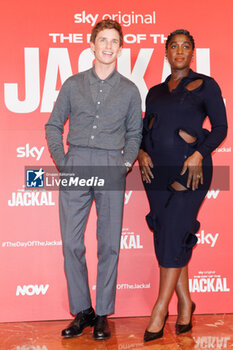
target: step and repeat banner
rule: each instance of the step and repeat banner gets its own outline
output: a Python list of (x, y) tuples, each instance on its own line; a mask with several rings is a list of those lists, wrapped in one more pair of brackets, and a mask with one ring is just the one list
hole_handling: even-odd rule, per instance
[[(157, 0), (108, 2), (104, 0), (100, 3), (93, 1), (79, 2), (72, 0), (66, 2), (54, 0), (36, 2), (22, 0), (1, 2), (0, 9), (1, 42), (0, 95), (1, 129), (0, 127), (1, 176), (0, 297), (0, 322), (17, 321), (63, 319), (70, 318), (58, 214), (58, 190), (38, 188), (26, 189), (26, 178), (25, 167), (37, 170), (50, 166), (53, 173), (57, 172), (47, 147), (44, 126), (48, 119), (62, 83), (71, 75), (90, 68), (94, 59), (89, 47), (90, 32), (95, 24), (102, 19), (110, 17), (120, 22), (124, 32), (123, 51), (117, 62), (118, 71), (133, 81), (140, 90), (144, 112), (146, 95), (150, 87), (163, 81), (169, 73), (169, 67), (164, 57), (166, 36), (174, 29), (187, 28), (195, 38), (196, 48), (192, 68), (200, 73), (213, 76), (220, 84), (228, 113), (229, 129), (227, 138), (213, 154), (215, 169), (223, 166), (230, 171), (232, 164), (232, 115), (233, 111), (232, 88), (232, 63), (233, 59), (232, 32), (232, 19), (233, 3), (229, 0), (201, 1), (189, 2), (182, 0), (178, 2)], [(198, 243), (190, 263), (190, 290), (197, 305), (197, 313), (224, 313), (233, 312), (232, 246), (233, 242), (232, 198), (233, 194), (227, 177), (220, 172), (217, 181), (213, 182), (198, 216), (201, 226), (198, 234)], [(115, 317), (150, 315), (158, 290), (159, 271), (153, 248), (153, 237), (144, 219), (150, 208), (141, 183), (137, 165), (127, 179), (118, 278)], [(94, 307), (95, 303), (97, 258), (96, 249), (96, 210), (93, 204), (85, 234), (90, 287)], [(170, 314), (176, 314), (176, 297), (174, 296), (170, 305)], [(68, 122), (65, 127), (64, 142), (67, 134)], [(136, 178), (137, 186), (129, 185)], [(204, 126), (210, 127), (207, 121)]]

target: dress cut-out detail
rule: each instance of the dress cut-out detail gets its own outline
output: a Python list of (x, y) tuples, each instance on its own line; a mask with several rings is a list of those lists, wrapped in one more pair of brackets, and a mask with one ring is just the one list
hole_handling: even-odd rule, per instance
[(180, 129), (178, 133), (179, 135), (185, 142), (190, 143), (194, 143), (197, 139), (197, 138), (191, 135), (184, 130), (182, 129)]
[(187, 189), (187, 188), (177, 181), (174, 181), (171, 185), (172, 188), (176, 191), (186, 191)]
[(199, 79), (195, 80), (187, 84), (185, 87), (188, 91), (192, 91), (197, 89), (203, 84), (203, 80), (202, 79)]
[(148, 125), (148, 129), (150, 129), (151, 130), (153, 126), (155, 120), (155, 116), (152, 116), (152, 117)]

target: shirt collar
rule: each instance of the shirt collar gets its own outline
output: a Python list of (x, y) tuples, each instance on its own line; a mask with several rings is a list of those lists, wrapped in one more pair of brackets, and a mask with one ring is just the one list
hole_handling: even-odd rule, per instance
[(111, 86), (113, 87), (117, 82), (118, 80), (118, 73), (116, 69), (116, 67), (113, 71), (105, 80), (101, 80), (98, 76), (95, 71), (95, 67), (93, 66), (89, 71), (89, 79), (90, 85), (92, 85), (99, 82), (103, 81), (107, 83)]

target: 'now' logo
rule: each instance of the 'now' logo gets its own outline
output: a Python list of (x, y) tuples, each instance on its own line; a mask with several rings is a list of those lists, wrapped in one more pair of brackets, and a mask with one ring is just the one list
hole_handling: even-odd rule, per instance
[(24, 285), (23, 287), (19, 285), (17, 287), (16, 292), (16, 296), (22, 295), (23, 296), (27, 295), (29, 296), (38, 295), (40, 294), (45, 295), (49, 287), (49, 284), (44, 285), (40, 284), (42, 285)]

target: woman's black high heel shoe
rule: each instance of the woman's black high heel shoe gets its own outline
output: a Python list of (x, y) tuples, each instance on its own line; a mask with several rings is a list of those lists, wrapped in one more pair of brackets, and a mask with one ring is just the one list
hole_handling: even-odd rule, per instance
[(192, 302), (192, 307), (191, 311), (190, 322), (187, 324), (180, 324), (176, 323), (175, 328), (176, 326), (176, 333), (177, 335), (188, 332), (189, 331), (192, 329), (192, 316), (195, 310), (196, 306), (194, 302)]
[(144, 334), (144, 342), (146, 342), (161, 338), (163, 336), (163, 332), (166, 322), (167, 319), (169, 314), (167, 312), (167, 315), (165, 317), (163, 326), (161, 330), (157, 332), (150, 332), (146, 330)]

